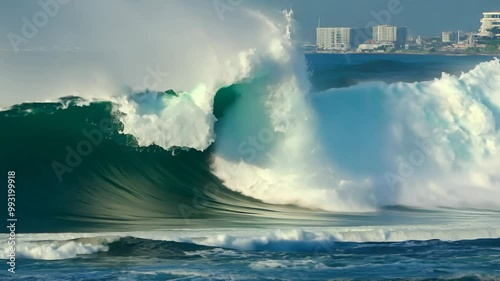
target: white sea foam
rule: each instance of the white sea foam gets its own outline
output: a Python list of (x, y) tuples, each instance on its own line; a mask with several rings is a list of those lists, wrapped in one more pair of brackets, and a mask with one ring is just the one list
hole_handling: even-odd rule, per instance
[(260, 261), (254, 262), (249, 265), (249, 267), (255, 270), (263, 270), (281, 268), (285, 269), (286, 268), (291, 268), (295, 269), (302, 268), (328, 268), (323, 263), (312, 260), (295, 260), (291, 261), (287, 260), (264, 260)]
[[(426, 82), (385, 84), (381, 83), (367, 83), (345, 89), (335, 89), (309, 96), (314, 114), (309, 114), (308, 106), (298, 106), (294, 103), (288, 107), (293, 114), (289, 117), (280, 110), (278, 115), (272, 106), (267, 114), (283, 117), (279, 124), (293, 124), (282, 132), (273, 125), (273, 143), (267, 143), (265, 138), (260, 138), (261, 143), (250, 144), (247, 135), (253, 136), (259, 141), (259, 131), (250, 131), (230, 148), (224, 138), (238, 138), (234, 135), (222, 134), (218, 140), (221, 153), (215, 158), (213, 169), (229, 188), (249, 196), (274, 204), (295, 204), (303, 207), (333, 211), (364, 212), (388, 205), (403, 205), (427, 208), (442, 207), (500, 209), (500, 132), (498, 125), (500, 118), (500, 102), (497, 91), (500, 87), (500, 60), (493, 60), (478, 65), (473, 70), (458, 77), (445, 74), (441, 78)], [(290, 98), (279, 89), (270, 87), (271, 104), (287, 105)], [(288, 95), (303, 98), (303, 104), (307, 102), (296, 84), (289, 82), (286, 91)], [(234, 131), (238, 123), (228, 122), (228, 131)], [(238, 120), (238, 112), (233, 112), (232, 120)], [(231, 157), (226, 157), (228, 149), (234, 152)], [(345, 104), (357, 104), (357, 107), (345, 107)]]
[(78, 239), (70, 240), (63, 240), (66, 235), (57, 234), (55, 235), (48, 235), (53, 239), (55, 236), (61, 240), (41, 240), (44, 235), (38, 235), (23, 237), (23, 235), (20, 236), (15, 245), (9, 245), (7, 241), (0, 244), (0, 259), (7, 259), (10, 252), (10, 248), (14, 246), (16, 250), (16, 258), (38, 259), (45, 260), (56, 260), (74, 258), (80, 255), (86, 255), (98, 252), (107, 251), (108, 248), (106, 244), (115, 240), (115, 237), (107, 237), (81, 238), (82, 235), (78, 234), (73, 235), (74, 237), (78, 237)]

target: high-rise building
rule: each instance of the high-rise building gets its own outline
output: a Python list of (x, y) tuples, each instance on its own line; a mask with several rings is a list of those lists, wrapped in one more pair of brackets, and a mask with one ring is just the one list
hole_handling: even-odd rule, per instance
[(500, 12), (485, 12), (484, 14), (483, 12), (483, 17), (481, 20), (482, 25), (479, 31), (479, 36), (492, 36), (491, 29), (495, 28), (500, 28)]
[(406, 44), (407, 36), (407, 27), (400, 27), (389, 25), (379, 25), (377, 26), (373, 26), (373, 41), (376, 43), (394, 44), (394, 48), (402, 48)]
[(361, 44), (365, 42), (370, 40), (372, 35), (370, 30), (357, 28), (343, 27), (317, 27), (317, 48), (320, 50), (332, 50), (345, 51), (355, 49)]
[(351, 35), (352, 29), (347, 27), (323, 27), (325, 28), (317, 27), (317, 45), (318, 49), (327, 50), (348, 50), (352, 48), (351, 43), (352, 38)]
[(442, 42), (445, 43), (456, 43), (458, 39), (457, 34), (458, 33), (451, 31), (447, 31), (449, 32), (442, 32)]

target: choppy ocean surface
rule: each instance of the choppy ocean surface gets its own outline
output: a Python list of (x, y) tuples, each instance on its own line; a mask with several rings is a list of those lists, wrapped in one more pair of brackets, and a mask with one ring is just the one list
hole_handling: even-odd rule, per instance
[(77, 258), (48, 261), (33, 259), (20, 259), (17, 278), (3, 273), (3, 280), (379, 280), (383, 279), (410, 280), (498, 280), (500, 274), (498, 266), (500, 243), (499, 239), (484, 239), (468, 241), (445, 242), (437, 240), (376, 243), (325, 242), (306, 245), (298, 243), (293, 247), (270, 243), (257, 250), (243, 250), (215, 247), (208, 247), (194, 244), (147, 240), (125, 237), (108, 244), (105, 251), (92, 254), (81, 255)]

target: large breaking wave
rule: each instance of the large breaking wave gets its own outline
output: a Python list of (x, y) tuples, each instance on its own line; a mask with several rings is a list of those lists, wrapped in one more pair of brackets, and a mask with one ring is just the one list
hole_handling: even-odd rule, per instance
[[(40, 222), (77, 221), (78, 226), (100, 228), (97, 223), (139, 224), (146, 218), (171, 219), (237, 215), (285, 212), (293, 205), (307, 209), (341, 212), (365, 212), (395, 205), (429, 208), (440, 207), (498, 209), (500, 205), (500, 134), (498, 126), (500, 115), (500, 63), (497, 59), (477, 65), (472, 71), (458, 76), (443, 74), (441, 78), (425, 82), (387, 84), (371, 82), (345, 88), (312, 93), (306, 60), (296, 47), (290, 35), (293, 27), (292, 12), (274, 19), (259, 13), (245, 11), (245, 15), (261, 32), (255, 46), (241, 47), (224, 57), (222, 52), (211, 53), (214, 63), (223, 66), (199, 75), (199, 81), (187, 88), (158, 93), (158, 89), (136, 91), (94, 100), (89, 96), (65, 98), (51, 103), (26, 103), (10, 107), (0, 113), (1, 128), (11, 137), (1, 137), (2, 158), (9, 159), (7, 168), (19, 172), (19, 185), (26, 186), (20, 191), (20, 215), (33, 222), (31, 230), (59, 230), (52, 227), (43, 228)], [(204, 204), (196, 203), (201, 192)], [(194, 74), (186, 80), (193, 81), (198, 77)]]

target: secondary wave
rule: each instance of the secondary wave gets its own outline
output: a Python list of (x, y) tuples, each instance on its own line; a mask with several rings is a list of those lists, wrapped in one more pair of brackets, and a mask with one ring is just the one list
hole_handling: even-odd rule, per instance
[[(478, 225), (474, 230), (468, 225), (458, 225), (438, 226), (422, 225), (418, 227), (406, 226), (378, 227), (322, 228), (314, 228), (309, 230), (293, 229), (270, 230), (266, 229), (212, 229), (115, 233), (93, 233), (25, 234), (18, 237), (17, 253), (19, 258), (43, 260), (55, 260), (76, 258), (84, 256), (99, 258), (112, 256), (143, 257), (166, 259), (189, 257), (218, 249), (229, 251), (305, 252), (312, 253), (324, 253), (332, 255), (343, 254), (343, 251), (371, 254), (377, 250), (395, 253), (416, 249), (450, 247), (478, 247), (495, 248), (500, 246), (498, 237), (500, 233), (500, 228), (495, 228), (488, 225)], [(0, 259), (6, 259), (10, 247), (5, 243), (0, 244)]]

